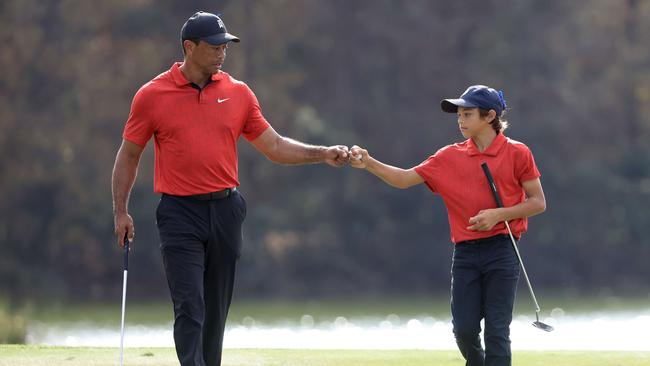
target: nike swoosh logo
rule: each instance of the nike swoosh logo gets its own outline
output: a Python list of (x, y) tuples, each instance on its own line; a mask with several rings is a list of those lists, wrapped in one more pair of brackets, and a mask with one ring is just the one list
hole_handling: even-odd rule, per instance
[(218, 103), (222, 103), (230, 99), (231, 98), (227, 98), (223, 99), (219, 98), (217, 100)]

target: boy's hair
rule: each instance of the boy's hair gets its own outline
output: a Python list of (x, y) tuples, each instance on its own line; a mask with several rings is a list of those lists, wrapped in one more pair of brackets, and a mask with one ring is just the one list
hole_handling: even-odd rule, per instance
[[(507, 121), (503, 118), (506, 112), (505, 109), (501, 114), (501, 116), (497, 115), (491, 122), (490, 120), (490, 124), (495, 131), (495, 132), (499, 133), (504, 131), (509, 125)], [(480, 117), (485, 117), (489, 114), (489, 110), (484, 110), (486, 109), (479, 108), (479, 111)]]

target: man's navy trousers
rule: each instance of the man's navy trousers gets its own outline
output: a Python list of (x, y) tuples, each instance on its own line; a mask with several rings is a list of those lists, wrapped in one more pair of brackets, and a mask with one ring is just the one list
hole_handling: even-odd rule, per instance
[(242, 223), (246, 214), (246, 205), (243, 196), (235, 189), (210, 194), (184, 197), (162, 194), (156, 213), (163, 261), (174, 309), (174, 338), (177, 355), (182, 366), (217, 366), (221, 364), (221, 357), (225, 324), (232, 297), (236, 264), (241, 252), (242, 240)]

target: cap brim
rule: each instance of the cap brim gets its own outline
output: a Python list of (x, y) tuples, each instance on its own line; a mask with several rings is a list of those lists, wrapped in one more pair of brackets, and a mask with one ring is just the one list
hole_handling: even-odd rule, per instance
[(220, 45), (231, 41), (234, 42), (240, 42), (239, 38), (229, 33), (219, 33), (214, 35), (206, 37), (201, 38), (201, 41), (202, 40), (213, 45)]
[(441, 107), (444, 112), (451, 113), (457, 113), (459, 107), (470, 108), (474, 108), (478, 107), (478, 106), (463, 99), (445, 99), (441, 101)]

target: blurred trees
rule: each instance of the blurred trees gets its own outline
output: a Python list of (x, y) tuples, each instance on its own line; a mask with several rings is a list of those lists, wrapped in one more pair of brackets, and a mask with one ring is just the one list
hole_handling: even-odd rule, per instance
[[(484, 83), (504, 90), (511, 109), (508, 135), (530, 145), (542, 172), (549, 210), (531, 221), (531, 229), (522, 242), (523, 255), (537, 286), (585, 291), (648, 291), (650, 241), (643, 231), (650, 220), (650, 63), (646, 46), (650, 43), (650, 6), (649, 2), (592, 0), (589, 7), (573, 2), (525, 0), (508, 4), (496, 1), (296, 1), (114, 1), (108, 2), (8, 0), (0, 4), (0, 142), (0, 296), (11, 299), (61, 297), (96, 299), (119, 296), (121, 267), (112, 232), (110, 174), (133, 94), (140, 86), (181, 58), (179, 27), (196, 9), (222, 13), (229, 30), (243, 40), (229, 49), (225, 70), (254, 88), (268, 119), (280, 133), (311, 143), (362, 145), (383, 161), (403, 167), (413, 167), (442, 146), (461, 139), (452, 116), (439, 112), (439, 99), (458, 96), (469, 84)], [(271, 164), (243, 141), (240, 145), (240, 180), (249, 204), (244, 251), (238, 278), (238, 296), (330, 296), (445, 292), (448, 287), (451, 248), (444, 206), (423, 186), (404, 191), (392, 189), (365, 172), (319, 166), (284, 167)], [(166, 296), (153, 213), (158, 199), (152, 192), (152, 147), (147, 148), (129, 206), (137, 227), (130, 287), (140, 297)]]

